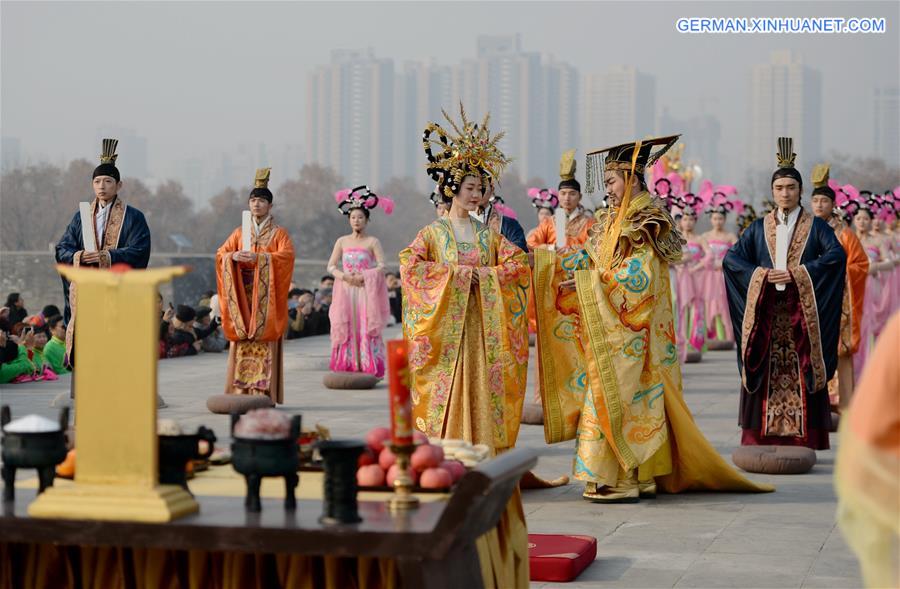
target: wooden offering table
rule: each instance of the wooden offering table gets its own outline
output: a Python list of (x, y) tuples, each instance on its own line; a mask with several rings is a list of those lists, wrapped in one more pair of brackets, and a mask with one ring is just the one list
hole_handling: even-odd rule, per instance
[(510, 550), (500, 523), (522, 475), (536, 464), (535, 454), (525, 449), (513, 449), (467, 473), (452, 492), (435, 501), (426, 501), (416, 510), (391, 513), (384, 500), (367, 500), (367, 493), (360, 493), (361, 524), (328, 527), (318, 522), (324, 508), (320, 500), (299, 499), (296, 511), (285, 511), (281, 499), (266, 498), (261, 513), (246, 513), (242, 497), (197, 496), (201, 512), (166, 523), (29, 518), (26, 507), (34, 498), (34, 491), (20, 488), (15, 502), (5, 503), (0, 523), (0, 588), (124, 587), (218, 588), (341, 587), (468, 588), (483, 587), (483, 562), (475, 543), (491, 541), (490, 552)]

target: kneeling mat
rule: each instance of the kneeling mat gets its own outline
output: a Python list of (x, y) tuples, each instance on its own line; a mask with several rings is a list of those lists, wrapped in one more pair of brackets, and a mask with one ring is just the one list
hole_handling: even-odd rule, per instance
[(252, 409), (269, 408), (275, 405), (267, 395), (232, 394), (219, 394), (211, 396), (207, 400), (207, 407), (209, 411), (219, 414), (243, 414)]
[(351, 372), (328, 372), (323, 378), (323, 382), (324, 386), (330, 389), (372, 389), (377, 383), (379, 379), (373, 375), (365, 373)]
[(810, 448), (798, 446), (743, 446), (733, 451), (732, 460), (735, 465), (748, 472), (770, 474), (803, 474), (812, 469), (816, 462), (816, 452)]
[(528, 534), (528, 539), (530, 575), (530, 581), (567, 582), (575, 580), (581, 572), (589, 566), (596, 558), (597, 546), (597, 539), (591, 536), (571, 535)]

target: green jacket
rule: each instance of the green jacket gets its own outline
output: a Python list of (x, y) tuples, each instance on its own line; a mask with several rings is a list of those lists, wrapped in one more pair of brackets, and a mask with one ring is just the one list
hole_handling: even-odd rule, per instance
[[(18, 354), (15, 360), (0, 365), (0, 384), (6, 384), (21, 375), (26, 374), (34, 374), (37, 366), (28, 357), (28, 352), (24, 346), (18, 345)], [(34, 358), (38, 358), (37, 353)]]
[(43, 347), (43, 354), (45, 362), (56, 374), (61, 375), (71, 372), (64, 364), (65, 350), (65, 341), (55, 336), (54, 335), (49, 342)]

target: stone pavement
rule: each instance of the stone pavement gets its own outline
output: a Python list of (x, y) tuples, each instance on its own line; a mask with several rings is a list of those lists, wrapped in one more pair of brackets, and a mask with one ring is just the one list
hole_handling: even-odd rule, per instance
[[(529, 530), (538, 533), (566, 533), (594, 535), (599, 541), (597, 561), (571, 584), (534, 583), (533, 587), (626, 587), (630, 588), (685, 587), (861, 587), (859, 569), (835, 525), (835, 496), (832, 484), (835, 450), (818, 452), (818, 463), (810, 474), (799, 476), (751, 476), (777, 486), (776, 493), (758, 495), (702, 493), (663, 496), (637, 504), (601, 506), (583, 501), (580, 484), (573, 483), (561, 488), (527, 492), (523, 495)], [(305, 425), (321, 422), (337, 437), (361, 437), (374, 425), (388, 425), (387, 392), (384, 384), (371, 391), (329, 391), (320, 384), (328, 363), (330, 341), (325, 336), (285, 342), (285, 411), (302, 413)], [(738, 382), (734, 352), (709, 352), (700, 363), (684, 367), (686, 398), (700, 427), (718, 451), (728, 458), (740, 439), (736, 422)], [(169, 405), (159, 413), (186, 424), (213, 427), (220, 441), (228, 437), (228, 418), (207, 412), (205, 398), (222, 390), (226, 355), (206, 354), (195, 357), (166, 360), (159, 363), (159, 391)], [(57, 411), (48, 405), (59, 392), (68, 390), (70, 379), (66, 376), (55, 382), (0, 386), (0, 402), (11, 405), (14, 417), (33, 412), (55, 418)], [(547, 478), (570, 473), (574, 442), (546, 446), (541, 426), (522, 426), (518, 445), (536, 449), (540, 455), (537, 473)], [(389, 328), (385, 337), (397, 337), (398, 328)], [(121, 394), (128, 394), (128, 383), (123, 381)]]

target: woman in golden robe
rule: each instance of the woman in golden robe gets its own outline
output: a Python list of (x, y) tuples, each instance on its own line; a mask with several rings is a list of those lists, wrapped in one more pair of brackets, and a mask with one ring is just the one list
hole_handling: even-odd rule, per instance
[[(449, 214), (422, 229), (409, 247), (400, 252), (400, 269), (403, 292), (403, 329), (409, 344), (409, 366), (415, 427), (430, 437), (455, 438), (489, 446), (495, 455), (514, 446), (517, 437), (526, 381), (529, 350), (526, 311), (530, 273), (526, 253), (468, 214), (479, 205), (483, 183), (489, 178), (498, 178), (506, 159), (495, 146), (498, 137), (490, 138), (486, 120), (476, 126), (462, 113), (462, 125), (451, 124), (458, 135), (453, 136), (433, 122), (425, 130), (425, 146), (430, 176), (440, 183), (443, 200), (451, 204)], [(496, 529), (478, 541), (478, 546), (485, 587), (528, 587), (527, 533), (520, 495), (516, 491)], [(442, 151), (436, 157), (430, 148), (436, 143)], [(432, 133), (442, 138), (438, 141), (429, 140)], [(497, 533), (504, 538), (486, 539)]]
[(604, 183), (610, 208), (600, 213), (585, 248), (590, 258), (590, 268), (575, 270), (575, 279), (557, 284), (562, 301), (575, 289), (578, 305), (567, 310), (579, 316), (588, 390), (581, 401), (559, 389), (543, 388), (548, 428), (561, 432), (561, 439), (576, 438), (574, 477), (585, 482), (584, 499), (597, 502), (638, 502), (640, 495), (654, 497), (658, 487), (669, 494), (689, 490), (742, 491), (772, 491), (771, 487), (752, 483), (729, 466), (699, 431), (682, 396), (681, 373), (676, 349), (668, 265), (680, 258), (683, 241), (663, 203), (647, 193), (643, 172), (678, 139), (674, 136), (629, 143), (589, 154), (588, 189), (596, 182)]
[(268, 395), (273, 403), (283, 403), (283, 367), (282, 340), (287, 326), (288, 296), (294, 263), (294, 250), (290, 236), (284, 228), (277, 226), (270, 212), (272, 204), (272, 194), (267, 187), (270, 168), (257, 170), (256, 185), (248, 200), (252, 215), (250, 249), (244, 252), (242, 227), (236, 228), (216, 253), (217, 282), (224, 333), (230, 343), (225, 394), (245, 394)]

